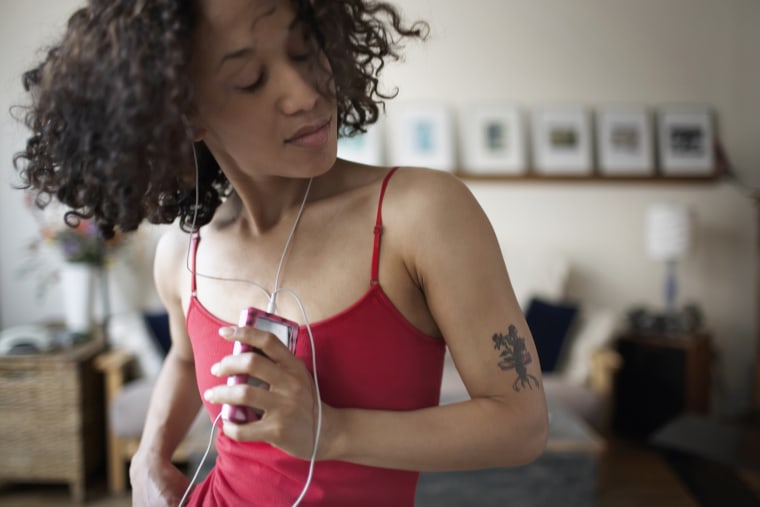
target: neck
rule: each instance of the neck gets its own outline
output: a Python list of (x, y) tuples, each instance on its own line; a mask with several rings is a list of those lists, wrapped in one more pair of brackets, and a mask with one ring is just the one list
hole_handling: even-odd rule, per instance
[(223, 222), (236, 222), (250, 231), (254, 235), (261, 235), (276, 227), (283, 222), (291, 222), (301, 206), (308, 197), (306, 194), (310, 179), (269, 178), (264, 181), (259, 180), (248, 182), (242, 185), (234, 184), (235, 191), (224, 206), (224, 210), (220, 209), (220, 217)]

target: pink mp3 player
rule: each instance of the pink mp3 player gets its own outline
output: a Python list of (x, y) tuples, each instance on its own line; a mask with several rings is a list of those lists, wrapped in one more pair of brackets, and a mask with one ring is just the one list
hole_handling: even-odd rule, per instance
[[(238, 323), (238, 327), (250, 327), (274, 334), (294, 354), (300, 325), (294, 322), (256, 308), (250, 307), (242, 309)], [(252, 407), (223, 404), (222, 409), (222, 418), (226, 421), (241, 424), (259, 420), (263, 412)], [(260, 380), (245, 374), (228, 376), (227, 385), (233, 385), (246, 384), (266, 389), (269, 385)], [(264, 353), (247, 344), (237, 341), (233, 345), (233, 354), (239, 354), (249, 352)]]

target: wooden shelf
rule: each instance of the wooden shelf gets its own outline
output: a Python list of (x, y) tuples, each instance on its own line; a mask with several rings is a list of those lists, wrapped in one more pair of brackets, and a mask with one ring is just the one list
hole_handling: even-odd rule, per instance
[(721, 177), (717, 174), (702, 176), (673, 176), (665, 175), (625, 176), (611, 176), (598, 174), (578, 175), (544, 175), (529, 171), (523, 174), (516, 175), (506, 174), (481, 174), (471, 173), (464, 170), (455, 170), (454, 174), (459, 178), (465, 181), (502, 182), (559, 183), (602, 183), (606, 184), (629, 183), (664, 184), (708, 184), (717, 182)]

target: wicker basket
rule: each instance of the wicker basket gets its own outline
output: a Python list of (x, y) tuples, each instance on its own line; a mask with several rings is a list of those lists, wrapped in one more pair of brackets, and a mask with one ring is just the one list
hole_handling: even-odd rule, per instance
[(92, 365), (94, 356), (103, 349), (102, 340), (94, 340), (56, 353), (47, 354), (0, 357), (0, 457), (0, 479), (12, 481), (69, 482), (74, 500), (81, 501), (84, 497), (84, 479), (104, 461), (104, 423), (102, 378)]

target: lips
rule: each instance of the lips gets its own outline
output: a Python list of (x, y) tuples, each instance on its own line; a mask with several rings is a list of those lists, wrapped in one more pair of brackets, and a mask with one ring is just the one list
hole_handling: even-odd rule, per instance
[(327, 119), (319, 122), (307, 125), (299, 129), (291, 136), (285, 140), (286, 143), (307, 146), (318, 146), (324, 144), (327, 140), (328, 132), (328, 128), (331, 123), (331, 119)]

